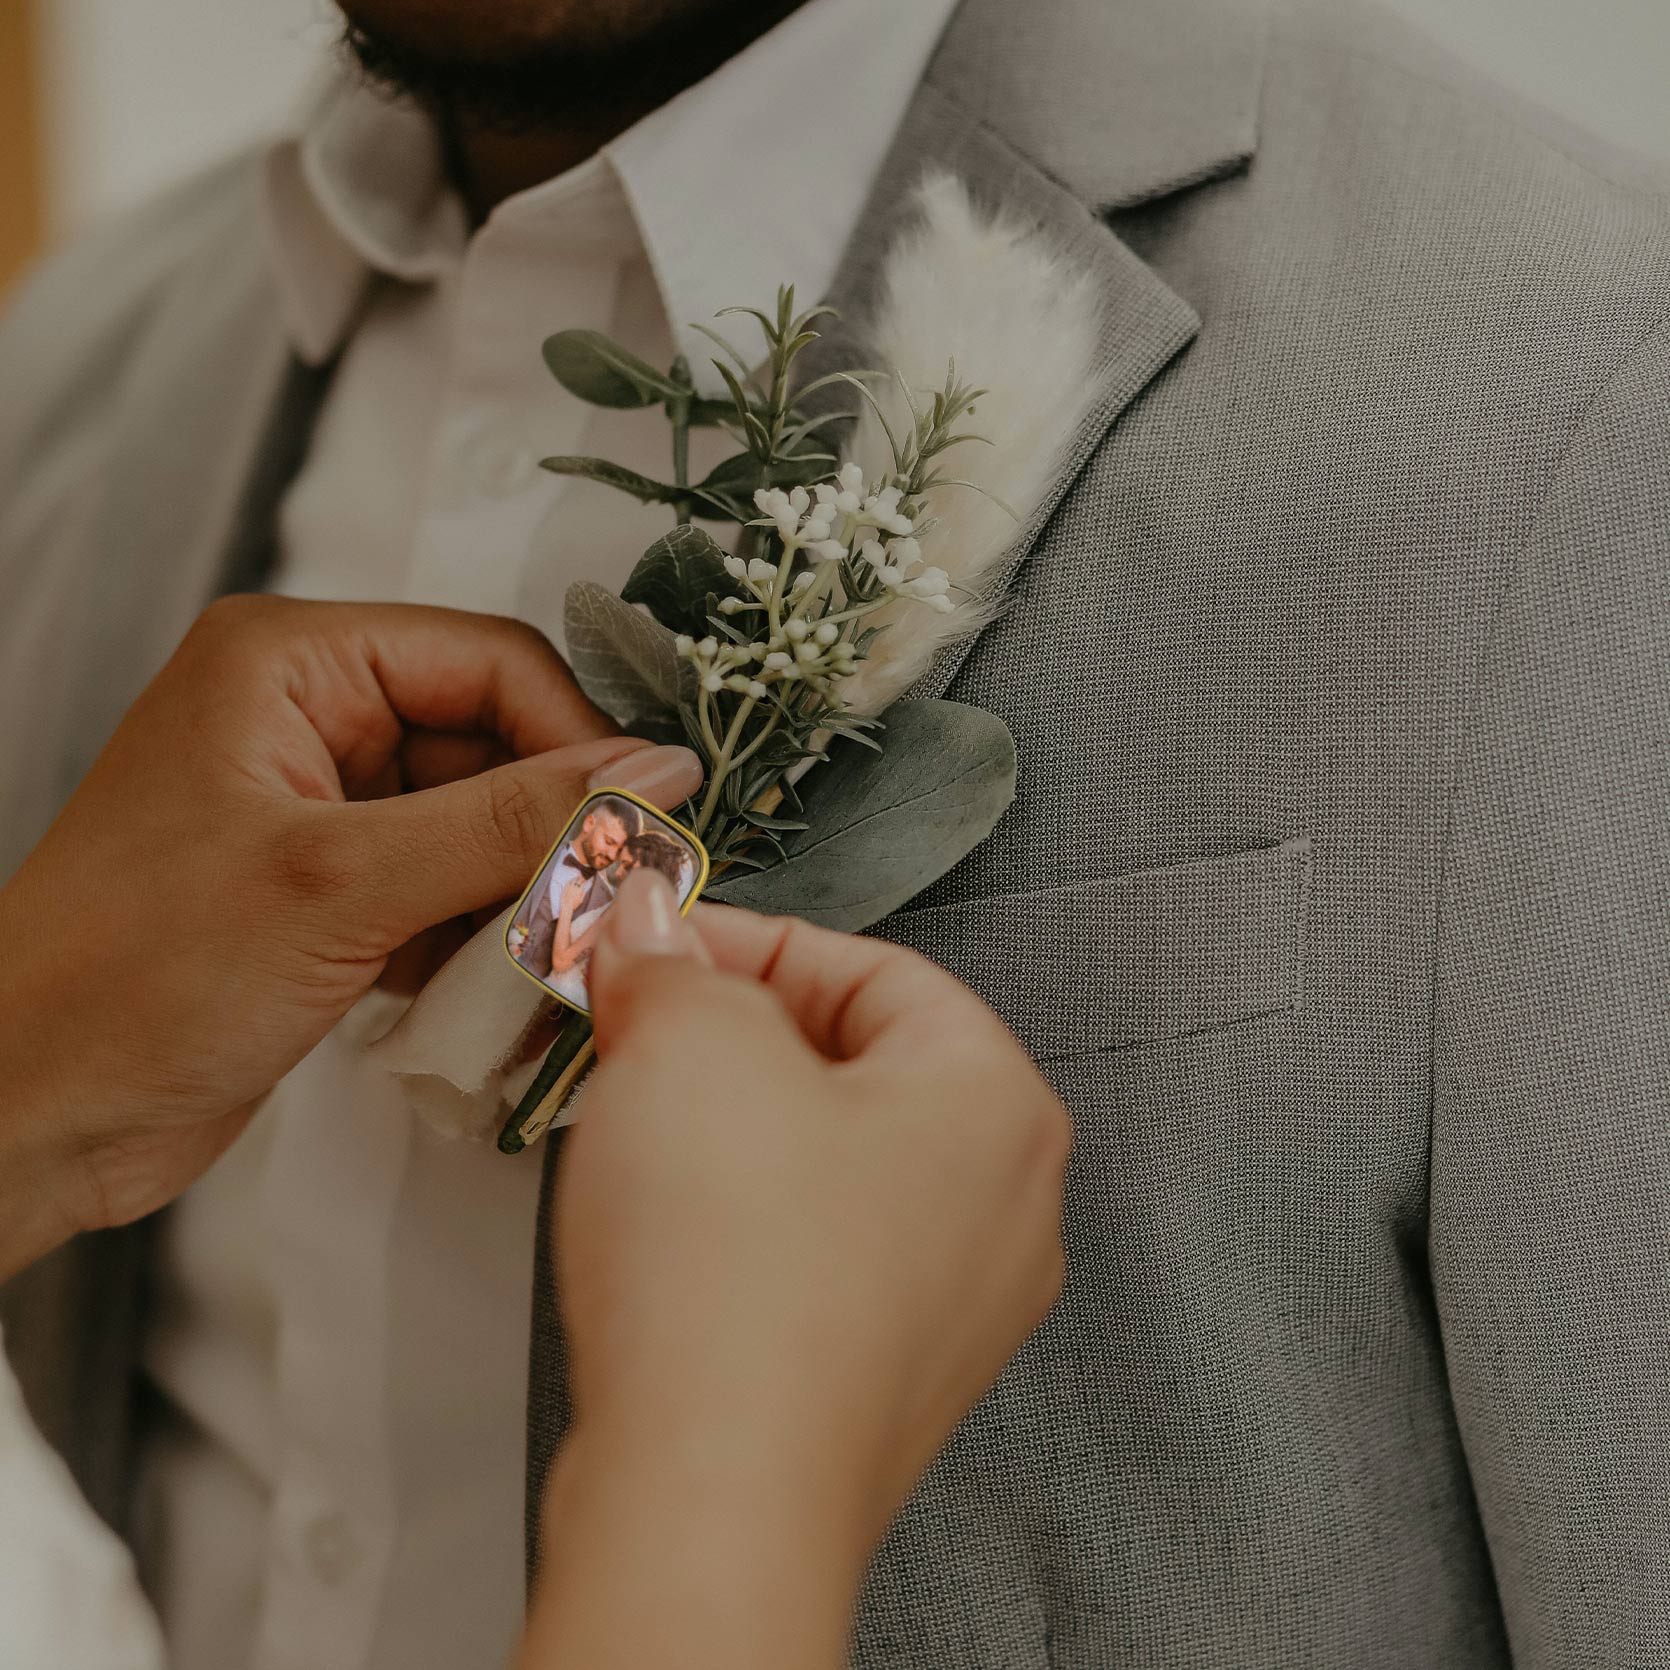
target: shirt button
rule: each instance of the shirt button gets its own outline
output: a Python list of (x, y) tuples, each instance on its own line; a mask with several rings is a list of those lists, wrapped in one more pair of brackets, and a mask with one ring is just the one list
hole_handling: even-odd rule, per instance
[(359, 1559), (359, 1550), (346, 1516), (340, 1513), (327, 1513), (314, 1517), (305, 1528), (304, 1541), (308, 1561), (318, 1579), (329, 1586), (336, 1586), (351, 1573)]
[(537, 462), (531, 452), (514, 432), (488, 428), (477, 433), (464, 443), (461, 460), (470, 484), (482, 495), (495, 498), (508, 497), (527, 486), (536, 472)]

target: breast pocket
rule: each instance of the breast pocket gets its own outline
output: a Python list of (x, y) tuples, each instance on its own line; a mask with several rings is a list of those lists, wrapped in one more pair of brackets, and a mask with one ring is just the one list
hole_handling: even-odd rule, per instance
[(990, 897), (898, 913), (872, 931), (918, 950), (949, 968), (986, 998), (1040, 1061), (1186, 1038), (1292, 1010), (1301, 1000), (1305, 911), (1312, 842), (1301, 836), (1271, 847), (1054, 888)]

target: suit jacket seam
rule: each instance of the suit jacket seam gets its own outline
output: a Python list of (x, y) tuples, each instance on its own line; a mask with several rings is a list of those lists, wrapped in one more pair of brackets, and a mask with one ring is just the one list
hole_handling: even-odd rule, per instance
[(1423, 1195), (1427, 1202), (1430, 1231), (1431, 1170), (1439, 1028), (1439, 976), (1443, 959), (1456, 809), (1473, 754), (1477, 728), (1489, 684), (1489, 662), (1505, 616), (1524, 575), (1547, 510), (1599, 406), (1643, 356), (1650, 343), (1670, 330), (1669, 306), (1652, 317), (1642, 331), (1632, 339), (1598, 382), (1577, 416), (1556, 459), (1549, 470), (1522, 537), (1505, 569), (1480, 645), (1456, 730), (1446, 795), (1429, 945), (1429, 1002), (1426, 1158)]

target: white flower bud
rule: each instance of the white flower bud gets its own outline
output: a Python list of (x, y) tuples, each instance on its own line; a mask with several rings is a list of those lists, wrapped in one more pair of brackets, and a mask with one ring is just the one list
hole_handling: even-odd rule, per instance
[(723, 681), (717, 672), (710, 672), (702, 677), (701, 682), (702, 688), (710, 692), (718, 692), (723, 687)]
[(733, 597), (727, 597), (720, 600), (718, 606), (720, 614), (732, 615), (746, 607), (745, 600)]
[(815, 578), (811, 570), (803, 570), (792, 581), (790, 590), (792, 595), (798, 595), (813, 584)]
[(747, 578), (757, 586), (763, 586), (774, 582), (777, 572), (776, 565), (761, 558), (754, 558), (747, 563)]
[(791, 656), (781, 650), (769, 652), (764, 658), (763, 665), (766, 669), (774, 671), (785, 671), (794, 665)]
[(680, 634), (675, 639), (675, 651), (681, 657), (689, 657), (694, 649), (694, 641), (692, 637)]
[(835, 623), (825, 622), (817, 626), (813, 635), (816, 642), (821, 645), (826, 646), (834, 643), (840, 636), (839, 628)]
[(839, 560), (847, 556), (847, 548), (840, 540), (826, 539), (817, 542), (810, 547), (812, 554), (822, 560)]
[(821, 659), (822, 651), (815, 643), (807, 641), (799, 644), (795, 652), (798, 661), (802, 663), (812, 663)]
[(797, 486), (787, 496), (788, 504), (797, 515), (804, 515), (810, 504), (810, 497), (805, 487)]
[(747, 684), (747, 693), (753, 698), (757, 700), (765, 698), (768, 693), (768, 687), (763, 683), (756, 680)]
[(798, 642), (808, 636), (810, 629), (806, 621), (801, 618), (792, 618), (784, 626), (784, 633), (792, 640)]
[(913, 537), (904, 537), (894, 540), (889, 549), (889, 559), (898, 565), (907, 568), (921, 560), (921, 548), (919, 542)]
[(696, 649), (703, 657), (712, 658), (718, 651), (719, 647), (718, 640), (712, 636), (707, 636), (696, 645)]
[(841, 467), (837, 478), (840, 486), (846, 493), (860, 494), (865, 484), (862, 468), (855, 462), (848, 462)]
[(723, 560), (723, 564), (726, 574), (735, 579), (742, 579), (746, 572), (746, 565), (743, 559), (735, 555), (726, 555)]

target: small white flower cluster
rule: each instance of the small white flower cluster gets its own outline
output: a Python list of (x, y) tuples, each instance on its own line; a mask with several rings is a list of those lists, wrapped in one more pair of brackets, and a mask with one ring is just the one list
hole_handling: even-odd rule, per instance
[(760, 700), (769, 696), (771, 683), (803, 682), (826, 692), (834, 681), (851, 673), (857, 664), (854, 647), (841, 638), (839, 626), (829, 622), (813, 624), (797, 616), (786, 621), (780, 638), (743, 644), (723, 642), (712, 636), (697, 640), (681, 635), (674, 641), (678, 655), (694, 664), (701, 689), (713, 694), (725, 689)]
[(868, 563), (885, 588), (896, 595), (920, 601), (939, 612), (948, 613), (955, 605), (949, 593), (949, 576), (943, 568), (924, 564), (920, 545), (915, 537), (908, 535), (890, 541), (886, 546), (875, 540), (867, 541), (857, 552), (858, 557)]
[[(869, 491), (860, 467), (849, 462), (833, 480), (811, 488), (761, 489), (754, 498), (761, 517), (753, 526), (773, 529), (782, 546), (778, 560), (727, 556), (723, 566), (740, 591), (719, 601), (724, 616), (758, 616), (767, 636), (745, 643), (679, 636), (677, 654), (694, 665), (701, 690), (711, 695), (727, 690), (759, 701), (770, 695), (772, 685), (799, 682), (832, 699), (835, 683), (855, 671), (859, 659), (851, 637), (861, 618), (895, 599), (910, 599), (945, 614), (954, 608), (947, 572), (923, 562), (916, 521), (902, 511), (903, 492), (897, 485)], [(852, 560), (864, 563), (880, 587), (847, 598), (827, 565)], [(799, 554), (808, 565), (792, 572)]]

